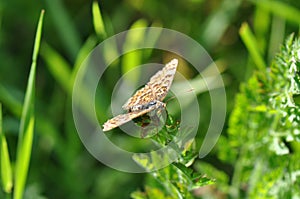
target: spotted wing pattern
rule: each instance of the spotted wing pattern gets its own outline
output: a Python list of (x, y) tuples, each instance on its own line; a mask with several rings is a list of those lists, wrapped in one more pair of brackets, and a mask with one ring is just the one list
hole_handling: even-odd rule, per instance
[(153, 75), (148, 83), (143, 88), (139, 90), (130, 98), (128, 100), (122, 107), (124, 109), (129, 111), (134, 110), (139, 110), (139, 106), (147, 104), (150, 102), (156, 100), (161, 101), (164, 99), (168, 92), (170, 88), (175, 75), (178, 63), (178, 59), (174, 59), (167, 63), (166, 65), (163, 69), (159, 71), (154, 75)]
[(162, 101), (167, 94), (170, 88), (175, 75), (178, 63), (178, 59), (173, 59), (161, 70), (151, 77), (150, 81), (142, 88), (135, 93), (122, 107), (124, 109), (128, 111), (128, 113), (119, 115), (111, 119), (104, 123), (103, 127), (103, 131), (107, 131), (126, 123), (135, 118), (147, 113), (160, 107), (164, 107), (166, 105)]
[(143, 115), (151, 111), (156, 109), (158, 107), (154, 105), (155, 106), (152, 106), (147, 109), (142, 110), (133, 112), (131, 112), (124, 114), (117, 115), (117, 116), (111, 119), (104, 123), (103, 127), (103, 131), (107, 131), (117, 127), (130, 121), (133, 119)]
[(155, 93), (155, 99), (159, 101), (162, 101), (166, 96), (170, 88), (174, 78), (174, 74), (175, 75), (178, 63), (178, 59), (174, 59), (168, 63), (162, 70), (157, 72), (154, 76), (152, 76), (148, 84), (151, 88), (152, 92)]
[(130, 111), (139, 110), (142, 109), (138, 107), (141, 107), (143, 105), (150, 103), (150, 102), (155, 100), (155, 96), (151, 88), (147, 83), (144, 87), (139, 90), (130, 98), (128, 100), (122, 107), (124, 110)]

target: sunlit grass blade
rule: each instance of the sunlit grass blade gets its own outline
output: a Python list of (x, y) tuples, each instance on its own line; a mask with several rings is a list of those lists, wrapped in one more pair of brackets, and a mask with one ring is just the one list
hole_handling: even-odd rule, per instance
[(255, 64), (259, 70), (264, 70), (266, 69), (266, 65), (263, 59), (261, 54), (261, 50), (258, 45), (256, 40), (247, 23), (244, 23), (240, 29), (239, 33), (243, 41), (247, 48), (249, 53)]
[(34, 123), (35, 119), (34, 114), (35, 89), (36, 64), (40, 45), (44, 12), (42, 9), (40, 16), (36, 33), (31, 66), (25, 97), (20, 124), (19, 137), (17, 149), (17, 156), (15, 168), (15, 180), (14, 193), (13, 195), (14, 199), (21, 199), (23, 196), (26, 181), (28, 173), (28, 169), (30, 161), (34, 131)]
[(97, 1), (94, 1), (93, 4), (92, 8), (93, 14), (93, 22), (95, 31), (98, 37), (102, 39), (105, 39), (107, 36), (101, 12), (99, 5)]
[(1, 177), (3, 189), (6, 193), (11, 193), (13, 184), (12, 177), (12, 171), (7, 144), (5, 135), (4, 134), (2, 126), (2, 106), (0, 103), (0, 154), (1, 160), (0, 164), (1, 170)]
[[(130, 52), (126, 54), (125, 54), (123, 59), (122, 60), (122, 73), (124, 74), (132, 69), (137, 66), (141, 64), (142, 58), (142, 51), (140, 50), (130, 51), (133, 49), (137, 49), (145, 37), (145, 31), (141, 29), (141, 30), (134, 31), (135, 28), (143, 28), (147, 26), (147, 22), (142, 19), (137, 21), (131, 26), (130, 30), (133, 30), (133, 32), (129, 32), (126, 37), (126, 39), (124, 45), (124, 52)], [(140, 76), (140, 70), (134, 70), (130, 78), (126, 79), (127, 81), (132, 82), (134, 86), (136, 82), (137, 83), (138, 79)]]
[(53, 49), (47, 44), (43, 43), (41, 50), (41, 55), (46, 62), (49, 70), (52, 75), (60, 85), (67, 93), (71, 94), (72, 90), (72, 86), (70, 83), (71, 71), (71, 67), (65, 59), (57, 52)]
[(66, 50), (71, 59), (75, 58), (77, 53), (80, 48), (81, 42), (79, 34), (75, 27), (74, 22), (74, 21), (68, 13), (68, 11), (63, 4), (63, 2), (59, 0), (52, 0), (50, 1), (45, 1), (45, 5), (46, 4), (49, 11), (50, 14), (51, 12), (52, 21), (56, 27), (57, 32), (60, 39), (61, 44)]
[(259, 6), (275, 14), (276, 15), (281, 17), (285, 19), (290, 22), (295, 23), (293, 24), (299, 25), (300, 23), (300, 10), (285, 3), (281, 1), (272, 0), (251, 0), (251, 2), (252, 2), (258, 6)]

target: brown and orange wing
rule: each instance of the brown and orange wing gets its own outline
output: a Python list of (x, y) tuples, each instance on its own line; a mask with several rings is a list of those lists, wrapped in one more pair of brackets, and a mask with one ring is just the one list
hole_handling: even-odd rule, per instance
[(142, 110), (133, 112), (130, 112), (126, 114), (122, 114), (118, 115), (115, 117), (109, 120), (103, 124), (103, 131), (108, 131), (112, 129), (122, 125), (132, 120), (133, 119), (143, 115), (151, 111), (156, 109), (158, 107), (156, 106), (152, 106), (147, 109)]
[(148, 84), (147, 84), (155, 94), (155, 99), (159, 101), (162, 101), (166, 96), (171, 86), (177, 69), (178, 61), (177, 59), (173, 59), (168, 63), (166, 65), (163, 69), (159, 71), (154, 75), (151, 78)]
[(170, 88), (175, 75), (178, 63), (178, 59), (173, 59), (161, 70), (151, 77), (149, 82), (143, 88), (139, 90), (130, 98), (129, 97), (128, 101), (121, 107), (126, 110), (130, 112), (129, 113), (118, 115), (104, 123), (103, 127), (103, 131), (107, 131), (117, 127), (126, 123), (133, 119), (143, 115), (147, 113), (160, 107), (165, 107), (164, 103), (161, 102), (167, 94)]
[(148, 104), (150, 102), (155, 100), (155, 96), (153, 95), (153, 91), (151, 89), (148, 85), (145, 85), (144, 87), (139, 90), (130, 98), (128, 100), (122, 107), (123, 109), (128, 110), (132, 109), (132, 107), (139, 105)]
[(161, 101), (164, 99), (168, 92), (170, 88), (175, 75), (178, 63), (178, 59), (173, 59), (169, 63), (168, 62), (164, 68), (151, 77), (149, 82), (143, 88), (139, 90), (130, 98), (129, 97), (128, 101), (121, 107), (126, 110), (130, 110), (134, 107), (147, 104), (156, 100)]

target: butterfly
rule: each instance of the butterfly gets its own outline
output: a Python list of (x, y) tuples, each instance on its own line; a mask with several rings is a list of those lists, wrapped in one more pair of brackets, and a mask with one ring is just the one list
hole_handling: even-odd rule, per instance
[(149, 82), (142, 88), (137, 91), (122, 107), (128, 113), (118, 115), (109, 120), (103, 124), (103, 131), (108, 131), (121, 125), (125, 124), (133, 119), (143, 115), (157, 109), (165, 108), (166, 104), (162, 102), (166, 96), (170, 88), (174, 78), (176, 71), (178, 63), (178, 59), (174, 59), (167, 63), (164, 68), (159, 71), (151, 77)]

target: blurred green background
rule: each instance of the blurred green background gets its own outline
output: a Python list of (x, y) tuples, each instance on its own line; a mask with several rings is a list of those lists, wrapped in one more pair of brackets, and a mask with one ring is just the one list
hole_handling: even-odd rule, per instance
[[(294, 32), (298, 34), (300, 19), (300, 2), (289, 0), (284, 1), (226, 0), (181, 0), (175, 1), (167, 0), (163, 1), (155, 0), (123, 0), (99, 1), (105, 32), (95, 29), (93, 16), (98, 16), (93, 13), (92, 1), (75, 1), (47, 0), (39, 1), (1, 0), (0, 8), (0, 100), (2, 104), (3, 118), (3, 129), (5, 133), (12, 162), (16, 159), (16, 152), (21, 113), (29, 74), (37, 23), (41, 10), (45, 10), (42, 38), (36, 73), (36, 90), (35, 111), (36, 123), (30, 164), (24, 197), (31, 198), (62, 198), (130, 198), (130, 193), (143, 188), (145, 183), (149, 177), (145, 174), (133, 174), (120, 172), (103, 165), (96, 160), (86, 151), (79, 138), (73, 123), (70, 92), (69, 79), (87, 54), (95, 46), (106, 38), (120, 32), (134, 27), (155, 26), (173, 29), (189, 36), (201, 44), (216, 62), (219, 68), (224, 71), (222, 75), (225, 81), (228, 102), (227, 107), (229, 117), (234, 105), (234, 98), (239, 89), (240, 83), (246, 81), (258, 67), (256, 62), (251, 59), (239, 32), (243, 23), (247, 23), (255, 36), (258, 46), (257, 50), (268, 67), (287, 36)], [(236, 165), (232, 162), (224, 162), (216, 155), (223, 149), (218, 143), (214, 150), (205, 159), (195, 161), (199, 165), (211, 165), (219, 171), (210, 173), (210, 177), (223, 179), (223, 183), (228, 182), (228, 187)], [(106, 77), (105, 93), (101, 93), (101, 98), (105, 97), (103, 104), (99, 104), (99, 114), (108, 114), (107, 109), (114, 84)], [(233, 197), (217, 182), (212, 189), (216, 198)], [(209, 115), (209, 110), (205, 109), (205, 104), (209, 102), (209, 96), (206, 92), (199, 96), (201, 111)], [(170, 56), (166, 53), (161, 54), (153, 53), (150, 57), (156, 57), (164, 63)], [(209, 118), (201, 120), (199, 132), (206, 129)], [(118, 62), (116, 71), (122, 75), (122, 62)], [(222, 137), (227, 137), (227, 118)], [(200, 133), (198, 140), (197, 147), (199, 147), (202, 139)], [(186, 73), (187, 76), (193, 77), (196, 73)], [(106, 115), (102, 120), (108, 119), (111, 115)], [(138, 62), (147, 62), (141, 58)], [(6, 195), (1, 192), (0, 197)], [(199, 197), (204, 197), (200, 192)]]

